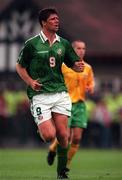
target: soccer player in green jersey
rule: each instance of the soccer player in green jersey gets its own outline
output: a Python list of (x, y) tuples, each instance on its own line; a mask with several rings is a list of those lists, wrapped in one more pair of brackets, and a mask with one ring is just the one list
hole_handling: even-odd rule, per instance
[[(60, 148), (63, 150), (66, 158), (67, 154), (68, 139), (67, 130), (67, 126), (68, 118), (71, 114), (71, 101), (65, 85), (64, 79), (61, 71), (61, 67), (63, 62), (69, 67), (78, 72), (83, 71), (84, 64), (79, 61), (79, 57), (77, 56), (70, 43), (65, 39), (57, 35), (56, 31), (57, 32), (59, 28), (59, 18), (58, 14), (56, 10), (51, 8), (42, 9), (39, 13), (39, 22), (41, 26), (41, 31), (39, 35), (33, 37), (25, 42), (25, 44), (21, 51), (16, 65), (16, 69), (21, 78), (25, 81), (28, 86), (27, 91), (28, 96), (31, 101), (31, 111), (35, 121), (38, 127), (38, 130), (42, 138), (47, 142), (54, 140), (55, 137), (57, 137), (59, 144)], [(57, 169), (57, 174), (59, 179), (68, 178), (64, 171), (66, 164), (65, 159), (62, 164), (62, 168)], [(59, 158), (63, 155), (59, 153)]]

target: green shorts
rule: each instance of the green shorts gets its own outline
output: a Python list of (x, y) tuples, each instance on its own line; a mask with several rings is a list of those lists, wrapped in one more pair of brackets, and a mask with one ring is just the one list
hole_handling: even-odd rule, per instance
[(70, 128), (75, 127), (83, 128), (87, 128), (87, 118), (88, 120), (87, 115), (86, 106), (84, 102), (82, 101), (78, 101), (80, 102), (74, 103), (72, 104), (71, 117), (69, 117), (68, 124), (68, 125)]

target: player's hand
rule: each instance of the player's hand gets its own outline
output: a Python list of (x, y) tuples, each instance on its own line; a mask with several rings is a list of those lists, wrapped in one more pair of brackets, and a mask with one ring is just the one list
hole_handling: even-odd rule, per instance
[(72, 69), (77, 72), (83, 72), (84, 70), (85, 65), (84, 64), (82, 61), (79, 61), (75, 62), (75, 63)]
[(92, 87), (86, 86), (86, 92), (90, 94), (93, 94), (94, 93), (94, 89)]
[(31, 84), (30, 85), (32, 89), (36, 91), (40, 91), (42, 86), (41, 82), (40, 84), (38, 78), (37, 80), (32, 80)]

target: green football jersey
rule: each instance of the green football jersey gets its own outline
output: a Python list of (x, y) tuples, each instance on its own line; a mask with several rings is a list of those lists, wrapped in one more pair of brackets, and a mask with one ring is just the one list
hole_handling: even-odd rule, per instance
[(32, 78), (33, 79), (38, 79), (39, 81), (42, 85), (41, 89), (39, 92), (35, 91), (29, 86), (27, 89), (27, 93), (29, 98), (31, 99), (34, 95), (42, 93), (53, 93), (58, 92), (67, 91), (67, 89), (65, 85), (63, 76), (61, 71), (61, 67), (63, 62), (69, 67), (72, 67), (75, 61), (79, 60), (79, 58), (74, 51), (72, 47), (68, 41), (58, 36), (58, 40), (56, 40), (51, 47), (48, 40), (44, 40), (42, 35), (40, 34), (26, 41), (24, 46), (19, 55), (18, 61), (17, 61), (22, 67), (26, 68), (26, 69), (28, 73)]

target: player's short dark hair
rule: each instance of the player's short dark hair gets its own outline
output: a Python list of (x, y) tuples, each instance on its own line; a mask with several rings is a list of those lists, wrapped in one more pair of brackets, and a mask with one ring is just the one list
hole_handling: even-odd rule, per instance
[(85, 44), (85, 45), (87, 44), (83, 41), (79, 39), (75, 39), (77, 40), (72, 41), (72, 44), (71, 42), (73, 49), (75, 46), (76, 42), (80, 42)]
[(47, 21), (47, 20), (51, 14), (57, 14), (58, 16), (58, 13), (56, 9), (54, 8), (45, 8), (39, 11), (39, 22), (41, 26), (43, 26), (42, 23), (42, 21)]

